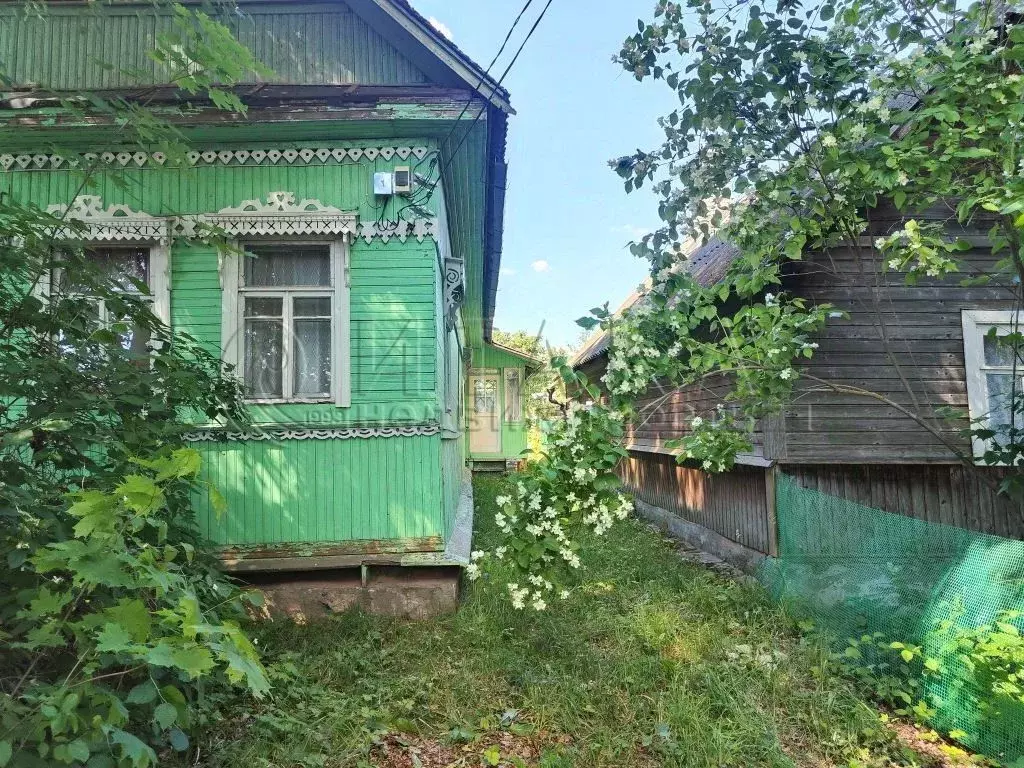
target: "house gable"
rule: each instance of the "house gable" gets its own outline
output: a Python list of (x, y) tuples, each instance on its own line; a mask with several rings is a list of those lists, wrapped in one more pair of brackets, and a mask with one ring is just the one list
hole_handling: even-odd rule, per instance
[[(45, 6), (42, 14), (26, 11), (23, 3), (0, 3), (0, 61), (15, 87), (37, 87), (58, 90), (121, 88), (164, 83), (170, 78), (164, 68), (147, 57), (158, 36), (172, 29), (172, 15), (151, 6), (131, 3), (86, 8), (76, 3)], [(273, 71), (271, 82), (303, 84), (412, 86), (436, 84), (412, 58), (424, 60), (422, 44), (408, 45), (408, 51), (366, 21), (347, 4), (339, 2), (281, 3), (241, 3), (241, 14), (224, 11), (215, 14), (258, 59)], [(108, 68), (99, 63), (105, 60), (115, 67)]]

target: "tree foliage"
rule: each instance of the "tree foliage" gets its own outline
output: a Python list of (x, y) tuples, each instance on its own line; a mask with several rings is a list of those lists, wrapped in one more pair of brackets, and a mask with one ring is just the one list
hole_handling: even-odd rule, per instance
[[(634, 254), (651, 262), (651, 287), (641, 302), (620, 318), (597, 309), (580, 324), (612, 333), (608, 370), (602, 382), (606, 401), (592, 407), (640, 424), (664, 399), (650, 396), (659, 386), (668, 397), (680, 387), (699, 386), (712, 377), (724, 383), (717, 410), (695, 417), (669, 443), (684, 460), (717, 472), (731, 467), (739, 454), (750, 450), (757, 423), (783, 410), (800, 378), (820, 389), (872, 398), (898, 409), (960, 454), (959, 444), (935, 426), (936, 414), (906, 407), (886, 394), (820, 378), (797, 364), (815, 355), (815, 335), (844, 310), (786, 292), (786, 268), (811, 252), (825, 257), (854, 247), (910, 282), (924, 278), (999, 285), (1019, 308), (1024, 262), (1023, 78), (1024, 28), (1004, 4), (939, 2), (901, 3), (888, 0), (837, 0), (722, 3), (660, 0), (650, 22), (641, 21), (616, 58), (636, 79), (661, 82), (675, 93), (680, 105), (659, 121), (665, 137), (659, 146), (611, 162), (629, 193), (648, 186), (656, 194), (663, 226), (632, 246)], [(1008, 426), (974, 421), (969, 432), (992, 446), (984, 460), (1015, 465), (1024, 450), (1020, 431), (1022, 400), (1017, 392)], [(721, 281), (701, 285), (685, 268), (686, 254), (715, 235), (733, 245), (737, 255)], [(954, 232), (981, 228), (995, 253), (992, 269), (980, 275), (961, 258), (970, 246)], [(1015, 329), (997, 339), (1019, 365), (1022, 335)], [(872, 216), (881, 204), (897, 208), (896, 222), (882, 227)], [(564, 368), (566, 380), (589, 392), (595, 385)], [(1022, 474), (1011, 472), (1002, 490), (1020, 490)], [(564, 511), (568, 485), (557, 496)], [(525, 570), (546, 568), (539, 560)]]
[[(224, 512), (220, 494), (199, 479), (200, 455), (183, 444), (183, 432), (195, 421), (245, 422), (240, 386), (217, 358), (195, 339), (173, 331), (154, 314), (149, 286), (93, 252), (85, 229), (72, 220), (2, 194), (0, 207), (0, 582), (0, 766), (85, 765), (152, 765), (161, 752), (187, 750), (196, 704), (206, 685), (238, 685), (260, 696), (268, 687), (257, 653), (235, 619), (242, 614), (242, 594), (219, 573), (196, 533), (193, 504), (198, 494), (210, 494), (215, 509)], [(226, 29), (199, 11), (167, 6), (174, 19), (172, 30), (159, 38), (153, 58), (168, 64), (172, 82), (190, 93), (203, 92), (222, 107), (244, 112), (244, 106), (227, 88), (254, 60)], [(171, 165), (186, 152), (181, 131), (143, 104), (87, 93), (63, 96), (65, 111), (107, 120), (122, 146), (167, 149)], [(81, 193), (95, 182), (94, 168), (81, 156), (77, 171)]]

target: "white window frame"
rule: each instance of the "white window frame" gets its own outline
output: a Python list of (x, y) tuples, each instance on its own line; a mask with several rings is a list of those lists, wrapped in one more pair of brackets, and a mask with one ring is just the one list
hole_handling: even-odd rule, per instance
[[(89, 241), (81, 245), (83, 251), (103, 249), (143, 249), (148, 251), (148, 286), (151, 299), (151, 309), (155, 316), (167, 326), (171, 326), (170, 267), (170, 247), (165, 244), (154, 244), (150, 242), (125, 242)], [(36, 287), (41, 298), (46, 298), (50, 295), (52, 282), (59, 278), (55, 269), (50, 276), (49, 284), (44, 278)], [(145, 295), (129, 289), (126, 293), (139, 296)], [(101, 304), (100, 320), (104, 320), (105, 309)]]
[[(290, 374), (293, 357), (291, 347), (293, 341), (289, 332), (283, 333), (282, 344), (283, 371), (282, 376), (283, 398), (246, 397), (246, 402), (257, 404), (332, 404), (340, 408), (351, 407), (350, 262), (350, 248), (346, 237), (331, 239), (252, 238), (235, 241), (220, 254), (222, 296), (222, 356), (224, 361), (235, 366), (235, 374), (244, 382), (244, 315), (241, 311), (243, 297), (247, 295), (271, 297), (317, 297), (330, 296), (332, 301), (331, 346), (331, 392), (323, 397), (296, 397), (290, 394), (294, 383)], [(245, 245), (293, 245), (298, 246), (329, 245), (331, 286), (321, 288), (313, 286), (281, 287), (246, 287), (244, 283), (244, 264), (242, 252)], [(284, 301), (282, 311), (286, 330), (291, 328), (291, 301)]]
[[(990, 411), (989, 396), (985, 373), (992, 372), (1006, 372), (1006, 367), (986, 365), (984, 355), (984, 339), (991, 328), (1005, 327), (1009, 333), (1015, 326), (1020, 332), (1024, 332), (1024, 313), (1008, 310), (961, 310), (965, 365), (969, 412), (972, 421), (985, 417)], [(992, 447), (990, 441), (972, 437), (972, 450), (975, 458), (980, 458)], [(1019, 372), (1024, 387), (1024, 363)]]
[[(518, 368), (505, 368), (503, 372), (504, 422), (517, 424), (522, 422), (524, 410), (523, 404), (524, 384), (524, 375), (522, 370)], [(509, 382), (513, 374), (518, 378), (518, 397), (515, 404), (518, 406), (518, 412), (513, 412), (509, 396), (510, 386)]]

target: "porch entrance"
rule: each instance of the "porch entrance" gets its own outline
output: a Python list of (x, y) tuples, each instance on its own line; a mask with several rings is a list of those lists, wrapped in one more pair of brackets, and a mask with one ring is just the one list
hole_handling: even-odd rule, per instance
[(499, 400), (499, 378), (497, 373), (474, 373), (469, 376), (468, 387), (469, 399), (469, 450), (471, 454), (497, 454), (501, 452), (501, 432)]

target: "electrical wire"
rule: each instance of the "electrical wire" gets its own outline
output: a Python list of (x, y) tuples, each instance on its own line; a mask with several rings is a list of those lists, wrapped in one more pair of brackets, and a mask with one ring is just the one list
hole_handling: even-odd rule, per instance
[[(458, 143), (438, 172), (437, 176), (423, 195), (417, 194), (414, 199), (396, 213), (398, 223), (402, 220), (402, 214), (410, 208), (422, 205), (432, 197), (437, 185), (456, 158), (459, 152), (481, 116), (486, 112), (482, 107), (478, 112)], [(548, 0), (524, 38), (512, 59), (506, 67), (497, 82), (498, 87), (502, 84), (546, 14), (554, 0)], [(488, 67), (488, 71), (505, 47), (515, 26), (533, 0), (529, 0), (517, 17), (497, 54)], [(471, 104), (472, 97), (465, 106), (449, 132), (441, 143), (441, 149), (451, 136)]]
[[(515, 30), (525, 14), (532, 4), (534, 0), (527, 0), (511, 24), (498, 50), (480, 77), (478, 82), (449, 131), (439, 143), (438, 147), (443, 147), (453, 135), (460, 122), (473, 103), (475, 95), (483, 96), (480, 90), (493, 67), (507, 47)], [(388, 221), (388, 228), (396, 229), (403, 219), (403, 213), (411, 207), (421, 206), (429, 201), (436, 187), (436, 181), (428, 185), (424, 185), (410, 197), (408, 203), (396, 212), (394, 221)], [(430, 159), (431, 164), (426, 173), (428, 178), (432, 176), (437, 166), (437, 159), (441, 151), (437, 150), (418, 162), (413, 169), (413, 177), (415, 181), (415, 173), (423, 163)], [(380, 206), (375, 206), (379, 212), (375, 222), (378, 229), (384, 228), (388, 202), (384, 201)]]

